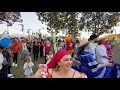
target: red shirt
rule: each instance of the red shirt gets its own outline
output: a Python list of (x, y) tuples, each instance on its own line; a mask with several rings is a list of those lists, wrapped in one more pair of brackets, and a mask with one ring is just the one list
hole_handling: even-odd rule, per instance
[(18, 53), (20, 49), (20, 44), (17, 44), (13, 43), (10, 47), (11, 51), (14, 53)]
[(66, 50), (73, 50), (73, 48), (74, 44), (71, 42), (66, 42), (67, 48)]
[(48, 54), (48, 51), (51, 50), (53, 50), (53, 44), (49, 44), (51, 45), (49, 46), (46, 44), (44, 44), (45, 50), (45, 54), (49, 55)]

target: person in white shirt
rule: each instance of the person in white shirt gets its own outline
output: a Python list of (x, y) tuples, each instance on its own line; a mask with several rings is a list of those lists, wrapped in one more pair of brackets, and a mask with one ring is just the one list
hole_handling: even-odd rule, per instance
[(26, 41), (22, 43), (21, 50), (21, 54), (23, 54), (24, 60), (26, 56), (29, 56), (29, 49), (28, 51)]
[(93, 56), (94, 60), (96, 59), (96, 55), (95, 51), (96, 47), (94, 42), (90, 42), (89, 44), (90, 46), (90, 50), (88, 50), (94, 54)]
[(108, 64), (109, 63), (108, 59), (111, 57), (108, 57), (106, 49), (104, 45), (104, 38), (101, 38), (101, 39), (97, 41), (97, 45), (98, 44), (96, 48), (96, 54), (98, 63), (103, 64)]
[(4, 59), (2, 52), (4, 51), (4, 48), (0, 46), (0, 78), (2, 78), (2, 72), (3, 64), (2, 66)]
[(26, 63), (25, 63), (23, 68), (24, 70), (24, 74), (27, 78), (27, 76), (32, 76), (33, 74), (33, 70), (32, 69), (34, 65), (30, 56), (27, 56), (25, 59)]
[(92, 41), (89, 43), (90, 48), (89, 51), (94, 54), (93, 57), (95, 61), (96, 58), (96, 46), (94, 42), (94, 41), (98, 36), (94, 34), (92, 34), (88, 40), (88, 41)]

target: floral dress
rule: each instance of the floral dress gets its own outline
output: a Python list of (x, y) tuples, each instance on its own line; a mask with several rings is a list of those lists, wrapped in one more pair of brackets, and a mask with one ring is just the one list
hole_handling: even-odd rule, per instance
[[(52, 71), (51, 75), (48, 71), (48, 68), (44, 68), (41, 72), (41, 77), (46, 78), (54, 78), (52, 76), (53, 72), (53, 68)], [(80, 78), (87, 78), (87, 77), (85, 73), (80, 72)], [(72, 77), (73, 79), (76, 71), (75, 69)]]

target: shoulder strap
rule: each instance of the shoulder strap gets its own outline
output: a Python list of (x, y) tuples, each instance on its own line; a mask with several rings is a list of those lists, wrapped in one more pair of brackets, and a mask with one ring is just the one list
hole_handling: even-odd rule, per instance
[(52, 68), (51, 76), (52, 78), (53, 73), (53, 69)]
[(74, 76), (76, 71), (75, 69), (72, 77), (73, 79)]
[(49, 72), (47, 67), (47, 72), (50, 76), (51, 78), (52, 76), (53, 72), (53, 68), (51, 74)]

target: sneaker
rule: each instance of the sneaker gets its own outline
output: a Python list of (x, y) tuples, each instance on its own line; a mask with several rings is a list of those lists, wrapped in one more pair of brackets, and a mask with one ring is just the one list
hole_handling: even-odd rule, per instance
[(15, 66), (15, 63), (13, 63), (12, 66)]
[(15, 68), (16, 67), (19, 65), (15, 64)]

